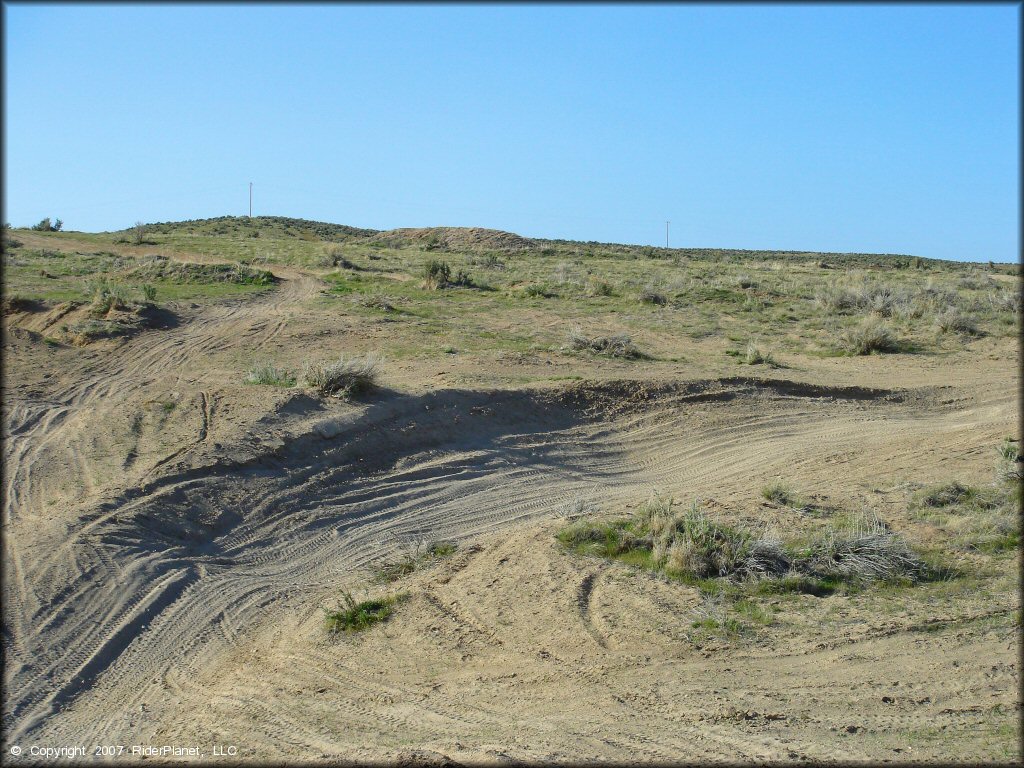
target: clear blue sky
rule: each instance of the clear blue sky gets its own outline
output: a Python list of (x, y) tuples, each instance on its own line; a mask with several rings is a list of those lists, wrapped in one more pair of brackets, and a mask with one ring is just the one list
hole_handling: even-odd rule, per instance
[(674, 246), (906, 253), (939, 258), (1016, 261), (1019, 253), (1019, 5), (750, 5), (201, 6), (5, 5), (5, 220), (22, 227), (47, 216), (63, 218), (66, 229), (101, 231), (147, 222), (248, 213), (248, 181), (255, 182), (254, 213), (315, 219), (380, 229), (437, 225), (498, 227), (528, 236), (663, 245), (666, 219)]

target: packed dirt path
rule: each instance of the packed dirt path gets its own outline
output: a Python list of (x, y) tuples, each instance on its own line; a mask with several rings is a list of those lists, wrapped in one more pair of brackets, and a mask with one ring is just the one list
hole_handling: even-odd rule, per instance
[[(308, 307), (321, 285), (302, 271), (273, 268), (282, 282), (268, 294), (180, 311), (177, 327), (83, 350), (48, 350), (21, 329), (6, 332), (4, 396), (4, 744), (236, 745), (241, 759), (448, 757), (455, 760), (908, 760), (948, 757), (965, 729), (986, 732), (994, 707), (1017, 708), (1017, 642), (1001, 621), (1020, 609), (1012, 590), (922, 612), (846, 617), (835, 634), (824, 619), (837, 604), (805, 595), (795, 611), (808, 621), (740, 646), (696, 646), (686, 629), (700, 607), (697, 592), (629, 569), (566, 556), (553, 545), (557, 510), (579, 497), (606, 513), (630, 509), (655, 488), (733, 515), (773, 514), (784, 529), (785, 512), (760, 509), (759, 488), (777, 475), (835, 502), (867, 509), (906, 529), (905, 503), (913, 486), (958, 478), (979, 483), (989, 470), (993, 446), (1019, 423), (1019, 380), (1010, 341), (992, 342), (989, 355), (963, 353), (937, 368), (933, 361), (819, 360), (763, 380), (684, 368), (619, 382), (596, 362), (582, 370), (592, 381), (524, 390), (432, 388), (432, 372), (410, 364), (384, 381), (386, 388), (356, 403), (323, 402), (301, 391), (269, 392), (231, 382), (237, 354), (281, 342), (294, 319), (327, 327)], [(452, 560), (408, 579), (398, 616), (361, 637), (330, 638), (323, 630), (323, 608), (335, 605), (342, 589), (368, 590), (368, 566), (415, 538), (454, 540), (461, 546)]]

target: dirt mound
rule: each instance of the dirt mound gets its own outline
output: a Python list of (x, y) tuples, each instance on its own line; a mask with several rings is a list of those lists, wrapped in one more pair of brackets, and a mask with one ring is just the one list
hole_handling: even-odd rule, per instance
[(535, 247), (534, 241), (513, 233), (490, 229), (466, 227), (432, 227), (430, 228), (400, 228), (380, 233), (373, 237), (371, 241), (399, 247), (407, 245), (423, 244), (438, 250), (502, 250), (506, 251), (523, 250)]

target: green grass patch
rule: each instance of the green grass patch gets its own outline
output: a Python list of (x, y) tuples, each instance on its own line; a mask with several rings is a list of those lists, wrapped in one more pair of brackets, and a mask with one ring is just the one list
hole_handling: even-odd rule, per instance
[(394, 595), (357, 602), (349, 592), (345, 591), (342, 594), (342, 604), (333, 611), (326, 611), (326, 622), (327, 630), (333, 634), (345, 632), (358, 632), (385, 621), (393, 614), (396, 606), (405, 597), (401, 595)]
[(296, 376), (292, 371), (278, 367), (270, 363), (264, 362), (255, 365), (248, 371), (243, 380), (246, 384), (265, 385), (288, 388), (294, 386), (296, 382)]

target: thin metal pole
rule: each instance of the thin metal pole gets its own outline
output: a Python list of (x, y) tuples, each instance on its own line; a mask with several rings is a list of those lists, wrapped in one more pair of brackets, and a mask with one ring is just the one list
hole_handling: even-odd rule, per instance
[(252, 219), (252, 190), (253, 184), (251, 181), (249, 184), (249, 218)]
[(669, 248), (669, 228), (670, 222), (666, 220), (666, 248)]

